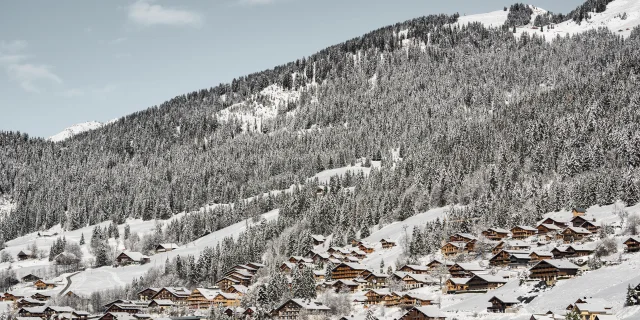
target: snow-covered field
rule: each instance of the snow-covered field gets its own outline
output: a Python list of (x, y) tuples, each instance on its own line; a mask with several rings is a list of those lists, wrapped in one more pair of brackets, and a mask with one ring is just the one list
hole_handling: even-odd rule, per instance
[(65, 140), (73, 136), (83, 132), (97, 129), (103, 126), (111, 123), (117, 121), (116, 119), (104, 123), (95, 121), (91, 121), (77, 124), (71, 126), (65, 129), (59, 133), (52, 136), (48, 138), (49, 141), (58, 142)]

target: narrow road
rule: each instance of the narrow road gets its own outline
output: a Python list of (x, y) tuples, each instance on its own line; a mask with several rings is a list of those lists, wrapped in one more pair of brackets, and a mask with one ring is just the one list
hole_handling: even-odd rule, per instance
[(81, 272), (78, 271), (66, 277), (67, 281), (67, 282), (66, 286), (62, 289), (58, 295), (58, 296), (62, 296), (68, 289), (71, 286), (72, 282), (71, 277), (72, 277), (76, 275)]

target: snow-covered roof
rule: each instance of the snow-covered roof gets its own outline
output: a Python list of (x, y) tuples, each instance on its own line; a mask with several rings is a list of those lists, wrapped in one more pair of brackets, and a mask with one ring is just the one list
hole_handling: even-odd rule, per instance
[(530, 255), (534, 254), (534, 253), (539, 256), (546, 257), (550, 257), (554, 255), (551, 252), (547, 251), (537, 250), (533, 250)]
[(531, 258), (529, 254), (527, 253), (512, 253), (511, 256), (515, 257), (517, 259), (526, 260), (530, 260)]
[(503, 233), (507, 234), (510, 232), (507, 230), (502, 228), (492, 227), (487, 230), (492, 231), (493, 231), (497, 233)]
[(486, 269), (477, 262), (473, 262), (471, 263), (457, 263), (453, 266), (457, 265), (463, 269), (463, 270), (470, 271), (481, 271)]
[(608, 311), (608, 309), (605, 304), (601, 303), (590, 302), (586, 303), (577, 303), (573, 305), (579, 310), (583, 312), (596, 313), (604, 313)]
[(594, 251), (595, 249), (593, 245), (591, 244), (587, 244), (581, 245), (573, 244), (569, 246), (572, 248), (576, 251)]
[(508, 295), (499, 295), (497, 296), (493, 296), (490, 300), (494, 299), (494, 298), (499, 300), (504, 303), (518, 303), (520, 302), (517, 298), (516, 296)]
[(323, 242), (325, 241), (325, 237), (321, 235), (311, 235), (312, 239), (319, 242)]
[(220, 290), (204, 288), (196, 288), (204, 298), (208, 300), (212, 300), (217, 294)]
[(166, 249), (177, 249), (179, 246), (177, 244), (173, 243), (161, 243), (163, 244), (159, 244), (158, 246), (163, 248)]
[(50, 310), (56, 313), (71, 313), (75, 310), (73, 308), (65, 306), (50, 306), (45, 309), (46, 310)]
[(425, 306), (421, 307), (415, 307), (412, 309), (408, 311), (410, 312), (414, 309), (425, 315), (428, 318), (445, 318), (446, 316), (443, 312), (439, 311), (441, 310), (434, 306)]
[(531, 247), (531, 244), (523, 241), (515, 240), (511, 240), (506, 243), (506, 244), (511, 247)]
[(131, 260), (136, 261), (141, 261), (144, 259), (149, 259), (149, 257), (139, 252), (138, 252), (125, 251), (120, 254), (123, 254), (130, 258)]
[(470, 277), (468, 278), (449, 278), (448, 280), (455, 284), (462, 285), (467, 283), (471, 278)]
[(244, 294), (245, 293), (249, 290), (248, 289), (246, 286), (242, 285), (234, 285), (231, 287), (235, 289), (235, 290)]
[(550, 230), (562, 230), (561, 228), (556, 225), (552, 224), (540, 224), (540, 225), (545, 227)]
[(532, 227), (528, 226), (519, 225), (519, 226), (513, 228), (512, 230), (516, 228), (519, 228), (523, 230), (530, 231), (537, 231), (537, 229)]
[(458, 241), (454, 241), (450, 242), (446, 242), (448, 243), (444, 245), (447, 246), (445, 245), (449, 244), (456, 247), (460, 249), (462, 249), (466, 248), (467, 244), (466, 242)]
[(240, 299), (240, 295), (235, 293), (219, 292), (215, 295), (217, 296), (221, 296), (228, 300), (236, 300)]
[[(330, 310), (330, 308), (320, 302), (316, 300), (310, 299), (293, 299), (289, 300), (292, 301), (298, 305), (303, 309), (308, 310)], [(288, 300), (285, 304), (289, 302)]]
[(47, 307), (43, 306), (37, 306), (35, 307), (25, 307), (20, 309), (23, 310), (24, 310), (28, 312), (28, 313), (35, 314), (44, 313)]
[(625, 238), (627, 239), (623, 242), (627, 242), (631, 240), (631, 241), (640, 242), (640, 236), (632, 236), (628, 238)]
[(591, 234), (591, 232), (584, 228), (580, 227), (575, 227), (571, 226), (571, 227), (566, 228), (570, 230), (571, 230), (576, 233), (581, 234)]
[(485, 280), (486, 282), (493, 283), (505, 283), (508, 281), (503, 278), (503, 277), (485, 274), (475, 274), (473, 278), (477, 277), (478, 278)]
[(541, 263), (547, 263), (559, 269), (578, 269), (580, 268), (576, 265), (568, 261), (564, 260), (550, 259), (552, 260), (544, 260), (540, 261), (537, 265)]
[(473, 240), (477, 240), (478, 238), (471, 234), (467, 233), (457, 233), (456, 236), (467, 239)]
[(171, 293), (172, 295), (177, 296), (189, 296), (191, 293), (191, 291), (183, 287), (165, 287), (162, 289), (164, 289)]
[(427, 266), (417, 265), (408, 264), (399, 269), (408, 268), (412, 270), (421, 271), (428, 271), (429, 269)]

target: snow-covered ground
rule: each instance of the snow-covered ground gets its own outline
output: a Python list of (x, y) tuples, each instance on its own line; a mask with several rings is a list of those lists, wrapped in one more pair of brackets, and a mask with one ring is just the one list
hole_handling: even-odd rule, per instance
[(47, 139), (54, 142), (59, 142), (67, 139), (73, 136), (83, 132), (97, 129), (106, 124), (95, 121), (90, 121), (73, 125), (65, 129), (59, 133), (52, 136)]

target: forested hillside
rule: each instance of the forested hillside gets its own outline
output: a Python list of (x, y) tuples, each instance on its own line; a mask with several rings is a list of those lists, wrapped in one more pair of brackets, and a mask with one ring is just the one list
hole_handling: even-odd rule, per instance
[[(159, 106), (127, 116), (101, 128), (55, 143), (14, 132), (0, 133), (0, 194), (9, 195), (17, 206), (0, 224), (0, 241), (60, 223), (71, 229), (110, 219), (121, 223), (126, 217), (165, 218), (182, 211), (192, 211), (210, 203), (238, 203), (233, 209), (218, 209), (216, 217), (230, 223), (260, 213), (259, 209), (247, 210), (241, 199), (292, 186), (327, 168), (344, 166), (364, 158), (382, 161), (383, 166), (368, 179), (348, 177), (332, 185), (357, 186), (352, 193), (331, 193), (317, 198), (312, 191), (270, 199), (286, 206), (283, 216), (293, 219), (309, 213), (327, 221), (314, 227), (320, 234), (337, 226), (352, 234), (374, 223), (406, 218), (418, 211), (447, 204), (465, 204), (474, 215), (498, 217), (500, 226), (534, 221), (543, 212), (579, 205), (608, 204), (619, 198), (630, 204), (639, 201), (640, 177), (640, 81), (640, 32), (637, 28), (626, 40), (606, 30), (547, 41), (537, 35), (518, 38), (504, 28), (488, 29), (477, 23), (460, 28), (451, 25), (458, 17), (441, 15), (425, 17), (386, 27), (283, 66), (236, 79), (232, 83), (179, 96)], [(301, 95), (280, 107), (275, 117), (261, 119), (260, 130), (244, 130), (239, 118), (220, 119), (220, 111), (241, 104), (270, 104), (259, 93), (274, 83), (288, 92), (296, 90)], [(401, 161), (391, 165), (391, 149), (399, 149)]]

